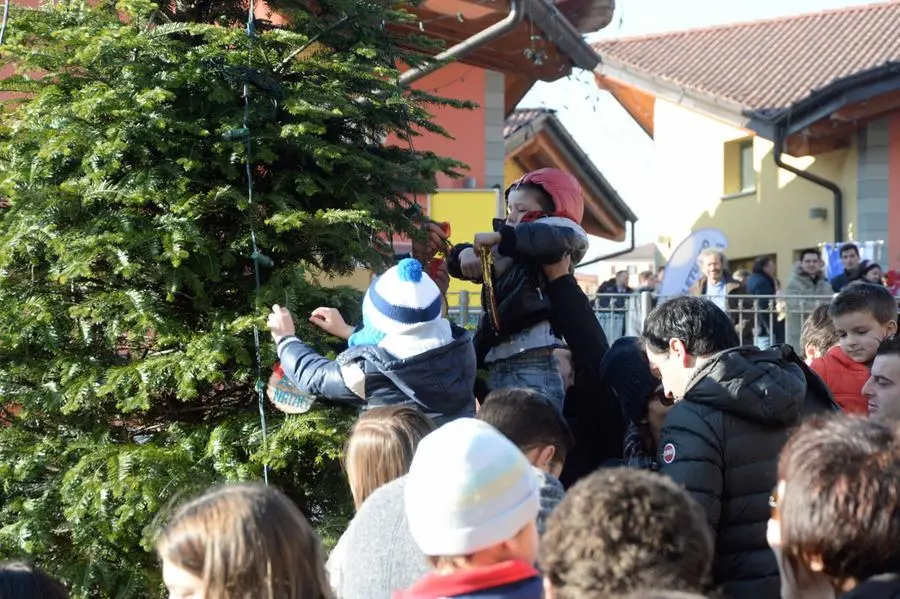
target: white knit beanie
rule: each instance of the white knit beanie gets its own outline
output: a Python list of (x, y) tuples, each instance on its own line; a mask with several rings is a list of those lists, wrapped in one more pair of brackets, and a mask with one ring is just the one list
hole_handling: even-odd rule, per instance
[(421, 264), (416, 259), (403, 259), (373, 282), (364, 297), (362, 306), (363, 328), (352, 335), (348, 340), (349, 346), (368, 345), (380, 345), (399, 358), (406, 358), (450, 343), (453, 339), (450, 323), (442, 317), (442, 297), (437, 285), (422, 270)]
[(518, 447), (490, 425), (478, 420), (465, 418), (450, 422), (424, 438), (419, 444), (407, 476), (405, 495), (405, 506), (410, 532), (423, 553), (428, 556), (459, 556), (471, 554), (512, 538), (531, 521), (535, 521), (539, 510), (539, 492), (538, 481), (528, 461)]

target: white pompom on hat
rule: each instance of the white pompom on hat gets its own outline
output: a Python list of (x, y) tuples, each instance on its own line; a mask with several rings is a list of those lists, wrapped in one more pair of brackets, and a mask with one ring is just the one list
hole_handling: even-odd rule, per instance
[(512, 538), (530, 522), (535, 521), (539, 510), (539, 492), (538, 481), (528, 461), (520, 449), (489, 424), (465, 417), (446, 424), (420, 441), (408, 474), (405, 492), (405, 508), (411, 535), (425, 555), (438, 557), (469, 555)]

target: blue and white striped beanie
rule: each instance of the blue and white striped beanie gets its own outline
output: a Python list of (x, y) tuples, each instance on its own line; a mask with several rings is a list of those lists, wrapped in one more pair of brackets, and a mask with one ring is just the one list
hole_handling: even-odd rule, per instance
[(442, 296), (437, 286), (422, 270), (421, 264), (417, 260), (409, 258), (400, 261), (373, 282), (366, 293), (362, 307), (363, 329), (352, 335), (348, 341), (349, 346), (366, 345), (378, 345), (387, 336), (407, 333), (416, 329), (422, 329), (421, 325), (442, 319)]
[(469, 555), (515, 537), (530, 522), (535, 522), (540, 508), (538, 478), (521, 450), (491, 425), (477, 419), (461, 418), (444, 425), (424, 438), (418, 446), (405, 482), (405, 510), (411, 535), (423, 553), (433, 557)]

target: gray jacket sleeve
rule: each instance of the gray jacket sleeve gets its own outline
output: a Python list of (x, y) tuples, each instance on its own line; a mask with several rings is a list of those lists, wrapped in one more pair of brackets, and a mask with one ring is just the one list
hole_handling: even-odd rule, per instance
[(724, 479), (723, 449), (720, 442), (720, 437), (711, 423), (716, 419), (715, 413), (708, 419), (703, 417), (696, 406), (688, 402), (680, 401), (668, 414), (661, 432), (658, 459), (661, 473), (668, 476), (675, 482), (684, 487), (703, 508), (713, 531), (717, 531), (720, 520)]
[[(293, 385), (303, 392), (329, 400), (351, 404), (357, 406), (362, 405), (365, 396), (364, 375), (360, 367), (355, 364), (343, 366), (336, 361), (327, 359), (319, 354), (310, 346), (293, 336), (282, 338), (277, 346), (277, 351), (283, 370)], [(350, 376), (352, 380), (348, 386), (345, 376)]]

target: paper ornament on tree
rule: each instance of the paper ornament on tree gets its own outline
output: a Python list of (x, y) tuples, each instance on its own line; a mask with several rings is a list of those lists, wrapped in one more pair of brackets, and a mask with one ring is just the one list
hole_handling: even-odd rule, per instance
[(275, 363), (273, 372), (267, 384), (266, 393), (268, 398), (278, 410), (290, 414), (298, 414), (308, 412), (315, 400), (315, 397), (304, 393), (294, 386), (281, 368), (280, 363)]

